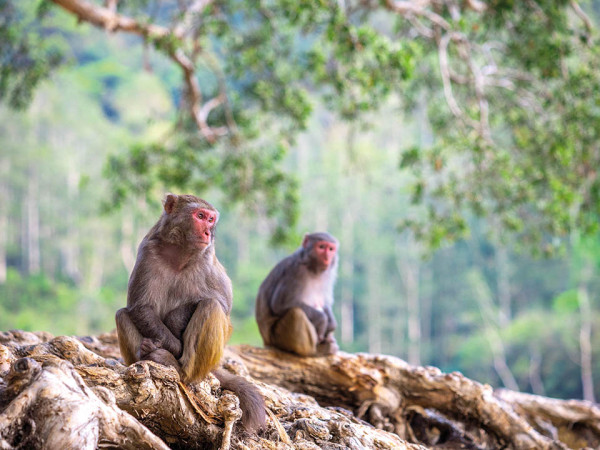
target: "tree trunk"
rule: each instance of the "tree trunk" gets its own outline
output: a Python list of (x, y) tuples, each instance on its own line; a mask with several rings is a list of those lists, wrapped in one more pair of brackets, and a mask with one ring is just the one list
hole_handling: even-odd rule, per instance
[(25, 246), (27, 253), (27, 273), (32, 274), (39, 273), (41, 265), (40, 236), (39, 210), (38, 199), (38, 181), (37, 174), (34, 169), (29, 170), (28, 186), (26, 200), (26, 237)]
[(401, 249), (397, 243), (396, 258), (396, 263), (403, 286), (403, 296), (406, 300), (407, 310), (408, 350), (408, 362), (416, 365), (420, 364), (421, 322), (419, 296), (420, 258), (419, 249), (412, 236), (409, 236), (405, 244)]
[(495, 307), (489, 287), (483, 277), (477, 272), (472, 272), (471, 276), (472, 284), (476, 291), (476, 297), (483, 321), (485, 336), (487, 340), (492, 354), (494, 367), (504, 386), (513, 390), (519, 390), (518, 384), (507, 363), (505, 348), (500, 332), (498, 308)]
[(354, 341), (354, 250), (354, 216), (354, 208), (347, 208), (344, 214), (341, 241), (345, 244), (341, 251), (340, 273), (341, 283), (339, 302), (340, 300), (341, 315), (340, 326), (341, 342), (347, 345)]
[(580, 348), (581, 375), (583, 394), (583, 399), (593, 402), (595, 401), (593, 376), (592, 371), (592, 346), (591, 342), (592, 324), (592, 314), (587, 286), (582, 282), (578, 290), (578, 295), (581, 323), (579, 338)]
[(12, 332), (0, 333), (0, 448), (9, 449), (118, 447), (126, 449), (209, 448), (262, 449), (417, 449), (420, 443), (430, 448), (511, 449), (554, 449), (572, 447), (597, 447), (600, 443), (600, 409), (590, 402), (559, 400), (502, 390), (496, 391), (456, 373), (446, 374), (433, 367), (412, 366), (397, 358), (381, 355), (339, 353), (328, 357), (304, 358), (273, 350), (242, 346), (228, 347), (223, 367), (253, 382), (265, 398), (268, 417), (266, 428), (258, 434), (248, 434), (238, 429), (239, 407), (235, 395), (220, 390), (218, 380), (211, 375), (201, 382), (183, 385), (174, 369), (143, 360), (126, 368), (121, 362), (115, 332), (94, 337), (54, 337), (46, 333)]
[(381, 353), (382, 341), (381, 301), (378, 275), (380, 268), (377, 262), (374, 261), (366, 267), (367, 277), (368, 294), (370, 298), (367, 306), (368, 330), (368, 348), (370, 353)]
[(8, 215), (9, 217), (8, 210), (11, 204), (7, 181), (10, 166), (10, 162), (8, 158), (0, 159), (0, 198), (4, 199), (0, 203), (0, 284), (6, 283), (7, 273), (7, 241)]
[[(82, 275), (80, 257), (81, 249), (80, 240), (81, 236), (77, 218), (77, 211), (73, 208), (66, 208), (63, 214), (64, 222), (67, 231), (62, 244), (60, 247), (64, 260), (63, 269), (67, 276), (78, 286), (81, 282), (83, 277)], [(71, 160), (66, 182), (67, 192), (67, 196), (69, 203), (73, 204), (77, 201), (78, 191), (78, 184), (80, 177), (73, 161)], [(95, 242), (101, 241), (97, 235)], [(88, 268), (87, 275), (93, 272)]]
[(131, 273), (135, 264), (136, 258), (134, 247), (134, 223), (132, 215), (130, 211), (124, 209), (121, 214), (121, 228), (120, 251), (122, 261), (128, 273)]
[[(431, 350), (432, 334), (432, 313), (433, 303), (431, 291), (431, 287), (433, 282), (433, 273), (430, 265), (424, 264), (421, 271), (420, 298), (421, 334), (421, 341), (422, 351), (427, 353), (429, 355)], [(423, 356), (427, 360), (428, 356)]]
[(545, 395), (545, 390), (541, 374), (542, 358), (540, 351), (536, 348), (532, 348), (530, 351), (529, 378), (530, 385), (532, 390), (534, 394), (541, 395)]
[(510, 273), (509, 260), (506, 248), (500, 244), (496, 244), (496, 258), (497, 288), (499, 308), (498, 320), (500, 328), (504, 328), (508, 326), (512, 317), (511, 304)]

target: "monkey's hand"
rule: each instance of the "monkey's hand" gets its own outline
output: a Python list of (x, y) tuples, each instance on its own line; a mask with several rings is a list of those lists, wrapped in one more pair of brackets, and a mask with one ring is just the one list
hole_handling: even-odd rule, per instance
[(157, 349), (161, 348), (161, 344), (158, 340), (147, 338), (143, 338), (140, 344), (139, 350), (138, 351), (139, 355), (138, 356), (140, 360), (146, 359), (146, 357)]
[(171, 353), (176, 357), (180, 357), (182, 352), (182, 343), (159, 318), (151, 305), (145, 305), (141, 305), (130, 309), (129, 313), (133, 322), (142, 336), (149, 339), (153, 340), (158, 348), (164, 349)]

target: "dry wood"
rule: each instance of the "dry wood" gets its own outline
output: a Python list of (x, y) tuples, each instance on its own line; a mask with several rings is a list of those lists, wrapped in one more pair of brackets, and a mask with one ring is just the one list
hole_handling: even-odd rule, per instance
[(380, 355), (338, 353), (334, 356), (317, 358), (300, 358), (276, 350), (239, 346), (230, 349), (243, 363), (253, 377), (264, 382), (311, 395), (322, 405), (343, 407), (378, 427), (392, 431), (408, 441), (417, 439), (429, 446), (454, 444), (463, 448), (508, 448), (525, 449), (599, 447), (600, 443), (599, 407), (588, 402), (572, 400), (566, 401), (502, 390), (497, 393), (489, 386), (471, 380), (456, 372), (447, 374), (434, 367), (413, 366), (398, 358)]
[(236, 426), (241, 414), (236, 396), (220, 390), (218, 381), (213, 375), (198, 383), (183, 386), (175, 370), (145, 360), (126, 368), (121, 362), (115, 332), (93, 337), (54, 337), (49, 334), (13, 331), (0, 334), (0, 449), (51, 448), (95, 448), (104, 447), (160, 449), (171, 448), (299, 449), (424, 448), (408, 442), (418, 442), (432, 448), (461, 448), (484, 449), (506, 448), (525, 449), (598, 447), (600, 443), (600, 410), (596, 404), (580, 401), (566, 401), (503, 390), (496, 391), (456, 373), (446, 374), (435, 368), (415, 366), (389, 356), (341, 353), (328, 357), (302, 358), (274, 350), (242, 346), (228, 347), (224, 367), (256, 384), (267, 401), (268, 427), (258, 435), (247, 435)]
[[(419, 446), (406, 443), (394, 434), (379, 430), (343, 411), (332, 408), (322, 408), (310, 397), (294, 393), (279, 387), (257, 383), (270, 410), (268, 426), (259, 436), (246, 434), (234, 426), (241, 414), (236, 396), (220, 391), (218, 380), (211, 375), (204, 381), (183, 387), (175, 370), (151, 362), (143, 361), (127, 367), (117, 360), (118, 348), (115, 333), (94, 337), (75, 338), (62, 336), (54, 338), (48, 334), (15, 331), (0, 334), (0, 449), (25, 448), (92, 448), (116, 446), (120, 448), (242, 448), (247, 449), (374, 448), (391, 449), (414, 448)], [(225, 367), (243, 376), (248, 371), (232, 359)]]

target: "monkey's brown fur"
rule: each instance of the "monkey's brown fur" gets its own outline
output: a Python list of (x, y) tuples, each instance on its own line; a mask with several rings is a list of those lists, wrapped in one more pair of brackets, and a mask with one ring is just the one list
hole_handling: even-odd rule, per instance
[(211, 204), (194, 196), (169, 194), (166, 198), (162, 216), (141, 242), (136, 262), (129, 281), (127, 307), (119, 310), (116, 315), (119, 344), (124, 361), (128, 365), (143, 359), (175, 367), (186, 383), (202, 379), (212, 370), (224, 387), (238, 394), (243, 412), (242, 423), (246, 429), (252, 431), (265, 425), (264, 401), (255, 387), (242, 379), (217, 368), (232, 330), (229, 316), (232, 305), (232, 288), (230, 280), (216, 256), (214, 246), (214, 233), (219, 213)]
[(333, 333), (337, 325), (331, 309), (333, 302), (333, 287), (335, 282), (337, 266), (337, 254), (326, 268), (321, 267), (314, 250), (315, 243), (323, 241), (338, 244), (337, 240), (328, 233), (313, 233), (305, 236), (302, 247), (278, 263), (272, 270), (260, 286), (256, 301), (256, 318), (264, 344), (303, 356), (325, 355), (335, 353), (338, 349)]

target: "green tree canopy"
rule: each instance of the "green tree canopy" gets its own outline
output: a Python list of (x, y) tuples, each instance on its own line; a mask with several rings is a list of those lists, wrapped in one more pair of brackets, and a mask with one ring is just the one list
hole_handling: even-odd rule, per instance
[[(0, 99), (17, 108), (25, 106), (37, 84), (62, 62), (90, 57), (91, 50), (68, 44), (64, 37), (78, 32), (81, 23), (139, 37), (140, 44), (167, 58), (181, 79), (180, 88), (171, 94), (179, 109), (172, 128), (151, 142), (140, 142), (125, 156), (110, 158), (106, 169), (113, 181), (112, 204), (118, 204), (130, 193), (146, 194), (157, 184), (201, 193), (215, 187), (225, 192), (230, 200), (244, 202), (250, 209), (275, 217), (275, 237), (280, 240), (297, 219), (298, 203), (297, 183), (283, 168), (283, 157), (312, 112), (315, 93), (346, 120), (365, 122), (365, 112), (378, 108), (395, 96), (409, 114), (425, 106), (433, 139), (404, 151), (399, 167), (410, 167), (414, 176), (413, 202), (423, 207), (402, 223), (434, 248), (444, 240), (465, 236), (469, 215), (491, 216), (498, 230), (521, 233), (532, 244), (563, 236), (576, 229), (587, 236), (597, 231), (600, 196), (598, 136), (600, 132), (598, 38), (589, 18), (577, 2), (540, 0), (535, 2), (496, 1), (354, 1), (224, 0), (220, 1), (170, 0), (107, 1), (104, 5), (90, 0), (0, 0), (0, 48), (1, 54)], [(553, 239), (540, 249), (550, 252), (562, 241)], [(163, 77), (173, 77), (173, 71), (166, 70)]]

